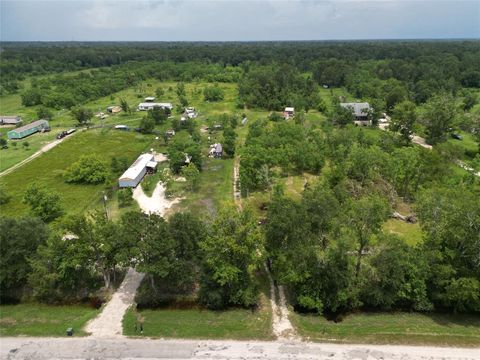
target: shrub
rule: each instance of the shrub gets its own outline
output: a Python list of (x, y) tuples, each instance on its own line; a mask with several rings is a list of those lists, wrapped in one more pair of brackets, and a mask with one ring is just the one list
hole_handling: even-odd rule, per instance
[(107, 179), (108, 173), (107, 166), (105, 162), (101, 160), (95, 155), (82, 155), (80, 159), (67, 169), (65, 175), (66, 182), (71, 183), (79, 183), (96, 184), (103, 183)]

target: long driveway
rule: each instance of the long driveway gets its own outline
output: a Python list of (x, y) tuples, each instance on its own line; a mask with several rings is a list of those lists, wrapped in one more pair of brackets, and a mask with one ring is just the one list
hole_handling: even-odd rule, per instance
[(429, 360), (480, 360), (480, 349), (413, 346), (367, 345), (325, 344), (316, 343), (286, 342), (230, 341), (172, 340), (131, 339), (126, 338), (114, 339), (72, 338), (16, 338), (0, 338), (0, 359), (7, 359), (139, 359), (273, 359), (277, 360), (292, 359), (315, 359), (352, 360), (356, 359), (369, 360), (416, 360), (420, 359)]

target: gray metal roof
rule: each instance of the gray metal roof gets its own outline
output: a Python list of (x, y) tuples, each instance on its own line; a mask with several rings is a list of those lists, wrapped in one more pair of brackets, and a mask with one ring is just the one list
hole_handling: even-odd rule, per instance
[(366, 116), (368, 115), (367, 110), (369, 110), (370, 106), (368, 102), (364, 102), (362, 103), (340, 103), (340, 107), (341, 106), (345, 108), (351, 108), (355, 116)]
[(41, 125), (44, 126), (48, 127), (48, 121), (44, 120), (37, 120), (33, 122), (25, 125), (21, 127), (17, 128), (11, 131), (20, 132), (25, 131), (36, 127)]

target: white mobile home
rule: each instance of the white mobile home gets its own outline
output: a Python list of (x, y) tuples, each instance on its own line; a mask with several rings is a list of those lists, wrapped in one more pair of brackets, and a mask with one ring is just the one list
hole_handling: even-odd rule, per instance
[(141, 111), (146, 111), (151, 110), (155, 108), (159, 108), (168, 109), (171, 111), (173, 109), (173, 105), (170, 103), (163, 103), (147, 102), (143, 102), (138, 105), (138, 110)]
[(141, 154), (135, 161), (121, 176), (118, 181), (119, 181), (119, 187), (136, 187), (140, 182), (143, 178), (147, 172), (147, 168), (151, 167), (156, 168), (156, 163), (152, 154)]

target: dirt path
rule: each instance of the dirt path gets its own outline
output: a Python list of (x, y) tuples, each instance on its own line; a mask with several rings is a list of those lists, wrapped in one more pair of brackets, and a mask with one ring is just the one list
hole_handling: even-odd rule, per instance
[(133, 191), (133, 197), (137, 202), (144, 213), (155, 213), (160, 215), (164, 215), (167, 210), (175, 204), (181, 200), (178, 198), (171, 200), (165, 198), (165, 189), (164, 185), (160, 182), (158, 182), (153, 192), (151, 197), (147, 196), (144, 192), (140, 184)]
[(301, 341), (296, 332), (289, 319), (289, 311), (287, 307), (283, 286), (275, 286), (274, 282), (267, 266), (265, 264), (265, 269), (268, 275), (270, 283), (270, 297), (272, 312), (272, 330), (278, 341), (296, 342)]
[(242, 207), (241, 198), (241, 194), (239, 185), (239, 171), (240, 161), (238, 157), (236, 157), (234, 161), (233, 174), (233, 191), (234, 201), (237, 206), (237, 207), (241, 208)]
[(108, 338), (121, 337), (123, 332), (122, 321), (125, 312), (134, 301), (135, 293), (143, 278), (144, 274), (136, 272), (133, 268), (129, 268), (124, 280), (118, 290), (113, 295), (110, 301), (105, 306), (100, 314), (86, 325), (85, 331), (91, 334), (91, 336), (98, 338)]
[(39, 150), (27, 158), (14, 165), (0, 173), (0, 177), (1, 177), (10, 173), (22, 166), (26, 164), (42, 154), (50, 150), (62, 142), (66, 139), (72, 136), (73, 134), (68, 137), (65, 137), (61, 139), (57, 139), (45, 145)]

